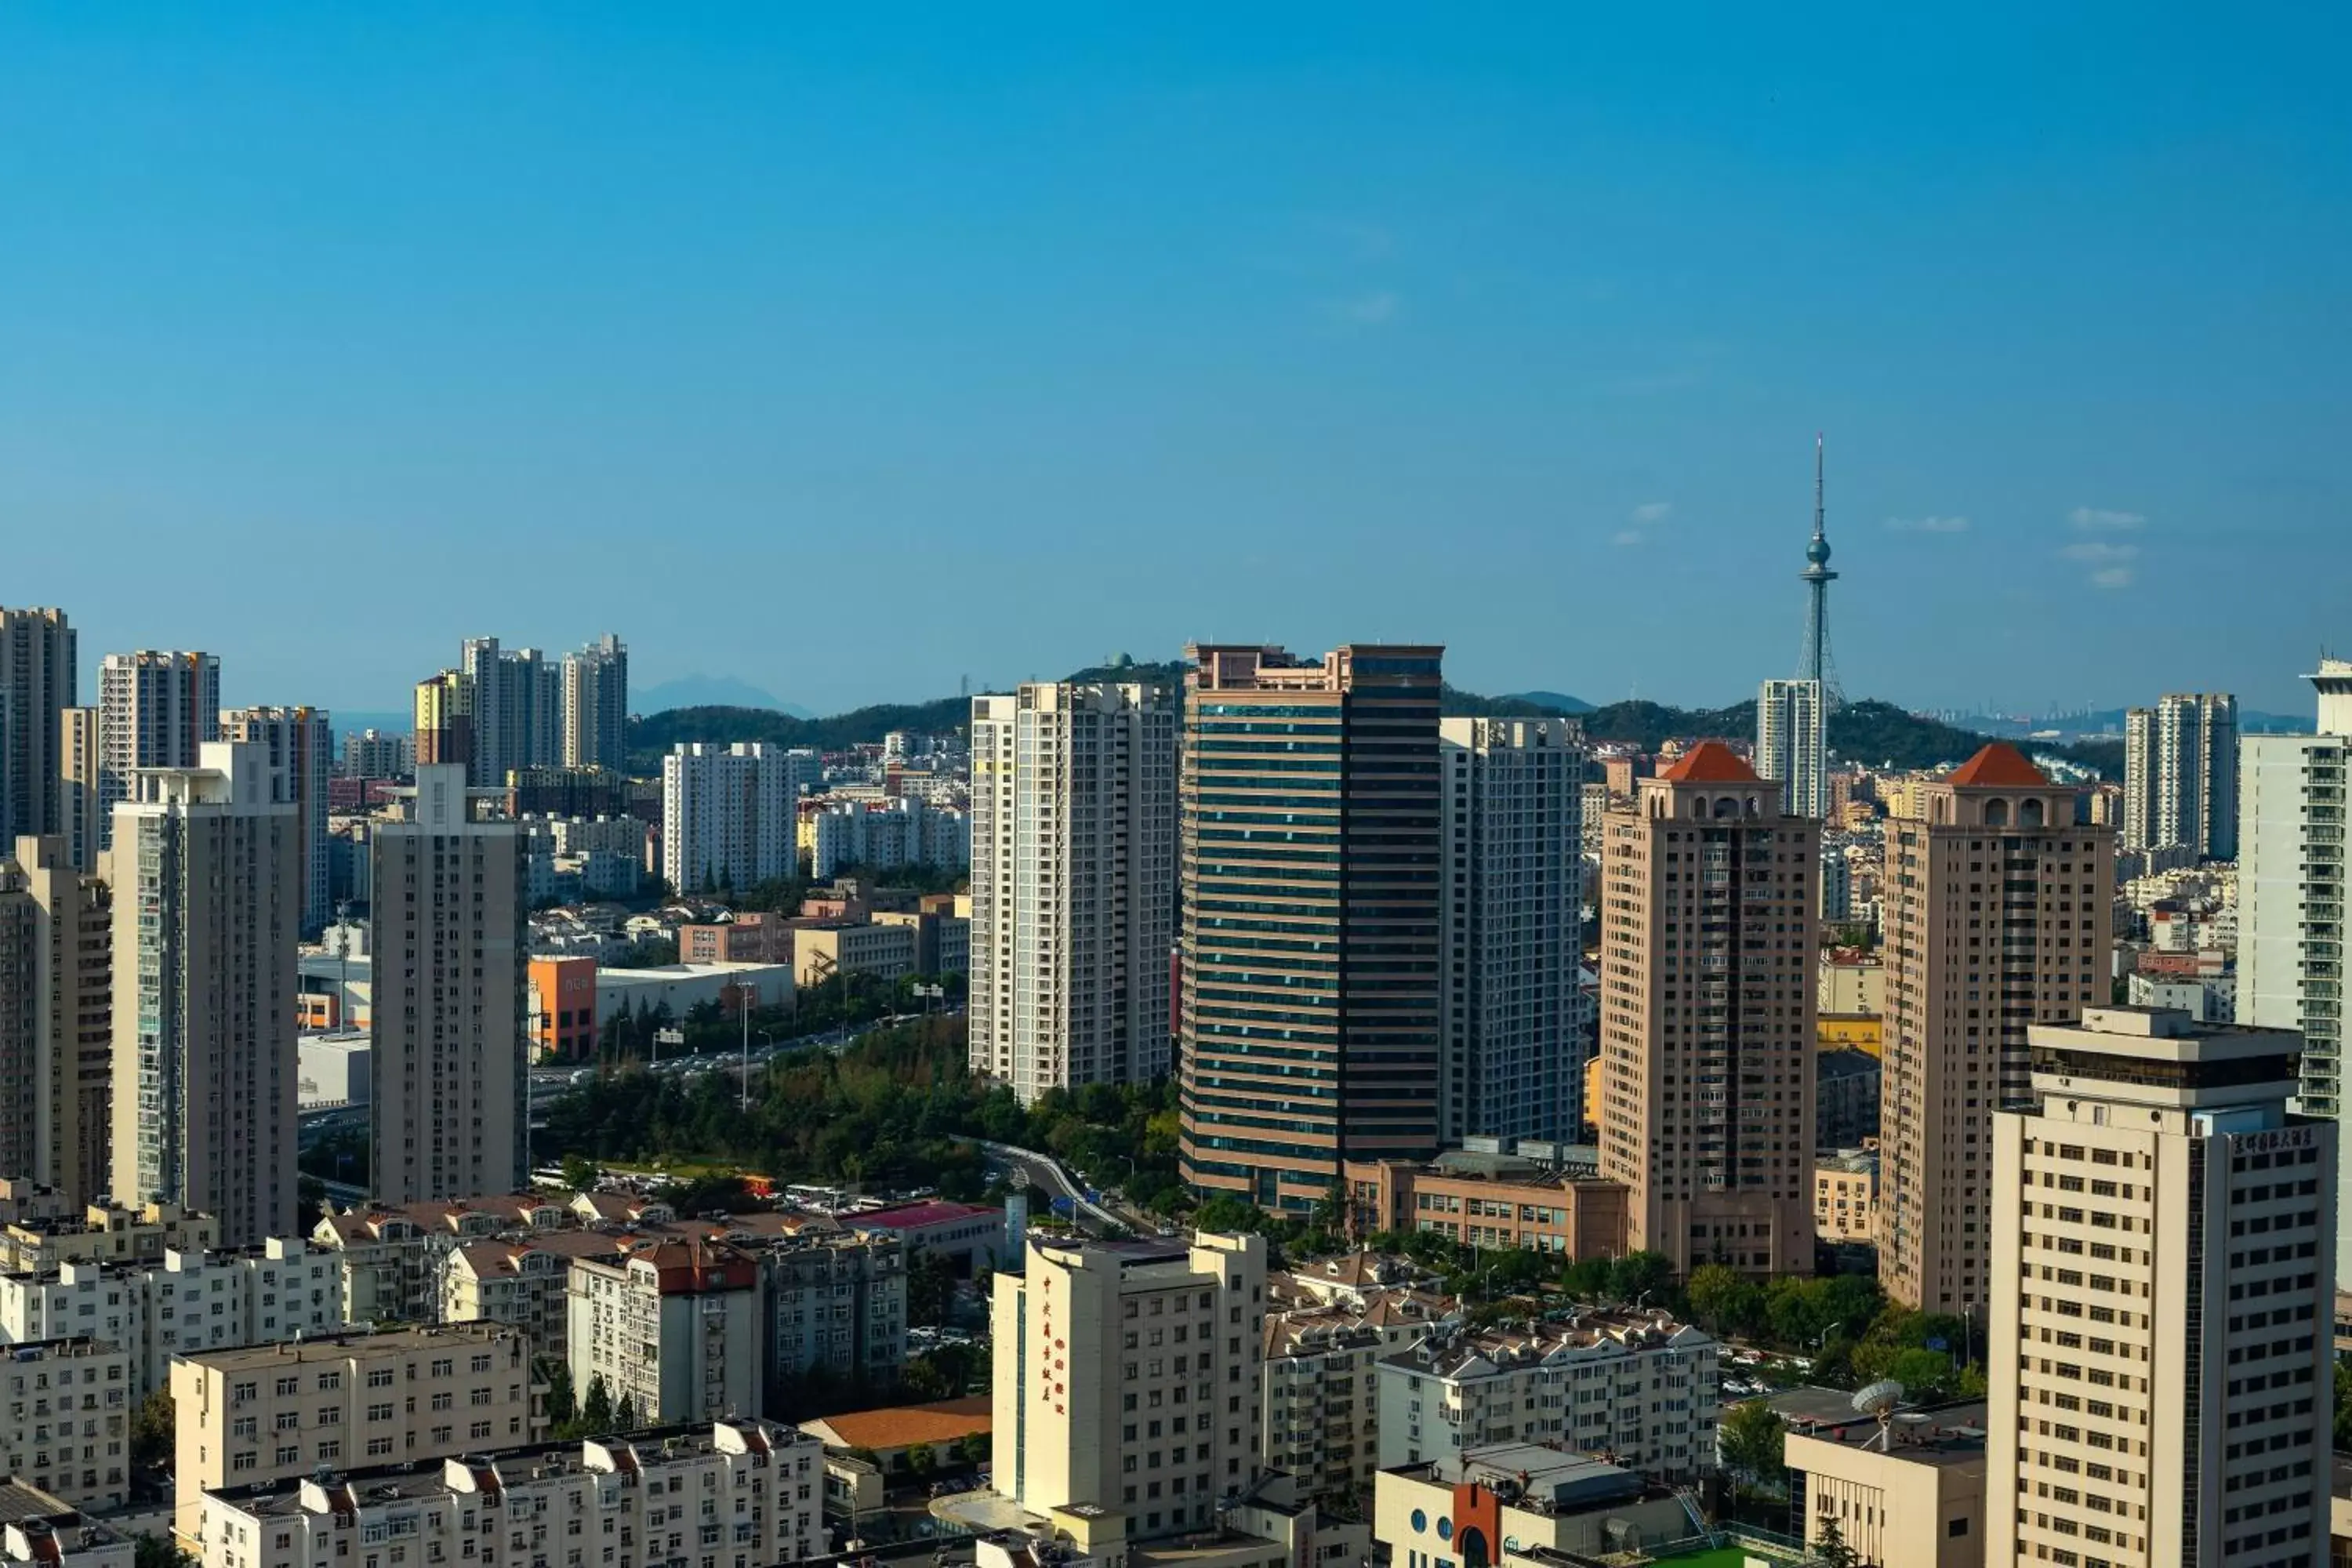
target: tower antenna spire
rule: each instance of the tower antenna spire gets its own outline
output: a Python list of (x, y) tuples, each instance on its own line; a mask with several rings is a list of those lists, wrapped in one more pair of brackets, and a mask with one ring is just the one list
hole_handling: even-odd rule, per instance
[(1800, 577), (1809, 584), (1808, 612), (1799, 672), (1800, 678), (1820, 682), (1824, 713), (1833, 710), (1843, 701), (1830, 652), (1826, 611), (1827, 585), (1840, 574), (1829, 566), (1832, 552), (1825, 537), (1824, 465), (1825, 435), (1817, 431), (1813, 530), (1806, 552), (1808, 564)]

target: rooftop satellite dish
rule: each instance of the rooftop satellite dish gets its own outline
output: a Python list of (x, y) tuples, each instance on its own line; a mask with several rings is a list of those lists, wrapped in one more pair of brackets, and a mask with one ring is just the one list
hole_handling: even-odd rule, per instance
[(1853, 1406), (1857, 1413), (1874, 1417), (1878, 1423), (1877, 1443), (1883, 1451), (1891, 1451), (1890, 1420), (1895, 1409), (1904, 1401), (1906, 1387), (1898, 1381), (1887, 1379), (1869, 1384), (1853, 1396)]

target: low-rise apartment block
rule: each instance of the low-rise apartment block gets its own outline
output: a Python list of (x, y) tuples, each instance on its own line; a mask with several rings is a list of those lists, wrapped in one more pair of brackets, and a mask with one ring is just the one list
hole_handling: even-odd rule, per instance
[(1467, 1147), (1441, 1155), (1433, 1164), (1407, 1162), (1349, 1163), (1344, 1171), (1357, 1223), (1368, 1230), (1426, 1231), (1444, 1235), (1465, 1246), (1530, 1248), (1568, 1258), (1616, 1257), (1626, 1251), (1630, 1191), (1622, 1183), (1548, 1169), (1538, 1162), (1487, 1148)]
[(568, 1314), (566, 1290), (571, 1257), (524, 1239), (469, 1243), (452, 1249), (441, 1275), (443, 1290), (439, 1321), (448, 1323), (495, 1322), (510, 1324), (528, 1331), (536, 1353), (561, 1360), (566, 1352)]
[(1660, 1313), (1586, 1310), (1561, 1321), (1483, 1330), (1425, 1342), (1381, 1360), (1378, 1423), (1382, 1468), (1458, 1456), (1466, 1449), (1504, 1443), (1559, 1444), (1594, 1454), (1671, 1485), (1689, 1481), (1714, 1464), (1719, 1406), (1718, 1347), (1710, 1335)]
[(0, 1272), (43, 1271), (67, 1261), (160, 1262), (167, 1251), (206, 1252), (218, 1245), (218, 1226), (211, 1215), (184, 1211), (175, 1205), (149, 1203), (135, 1209), (109, 1204), (90, 1204), (70, 1215), (26, 1215), (0, 1228)]
[(160, 1261), (142, 1263), (64, 1262), (48, 1270), (0, 1275), (0, 1334), (16, 1341), (37, 1341), (61, 1334), (94, 1334), (121, 1348), (128, 1359), (134, 1399), (167, 1386), (174, 1356), (232, 1346), (264, 1344), (332, 1331), (343, 1325), (340, 1269), (334, 1258), (290, 1238), (273, 1238), (257, 1248), (228, 1254), (167, 1251)]
[(22, 1342), (8, 1347), (5, 1367), (5, 1402), (0, 1405), (0, 1456), (5, 1456), (9, 1476), (79, 1507), (104, 1509), (119, 1506), (128, 1494), (128, 1417), (132, 1405), (127, 1352), (104, 1340), (79, 1335)]
[(571, 1211), (559, 1199), (533, 1194), (492, 1195), (392, 1206), (373, 1205), (325, 1215), (311, 1232), (311, 1243), (337, 1254), (342, 1268), (343, 1318), (351, 1322), (431, 1322), (440, 1317), (445, 1295), (443, 1278), (448, 1254), (467, 1242), (492, 1239), (510, 1231), (552, 1231), (571, 1222)]
[(748, 1414), (758, 1410), (762, 1390), (765, 1350), (758, 1268), (749, 1256), (730, 1247), (704, 1241), (662, 1241), (630, 1251), (574, 1258), (567, 1281), (567, 1355), (574, 1389), (583, 1400), (595, 1381), (603, 1381), (616, 1411), (626, 1400), (641, 1419), (662, 1422)]
[(898, 1237), (860, 1234), (815, 1236), (773, 1242), (756, 1256), (767, 1331), (768, 1395), (772, 1408), (782, 1408), (781, 1384), (817, 1371), (841, 1381), (885, 1388), (895, 1381), (907, 1355), (907, 1247)]
[(320, 1473), (295, 1480), (207, 1489), (200, 1505), (205, 1568), (397, 1568), (401, 1563), (503, 1563), (514, 1568), (761, 1568), (814, 1559), (825, 1551), (821, 1508), (822, 1445), (803, 1434), (759, 1420), (655, 1427), (604, 1440), (518, 1447), (444, 1459), (436, 1471), (408, 1465)]
[(282, 1483), (352, 1462), (373, 1466), (427, 1461), (535, 1443), (545, 1435), (544, 1384), (534, 1382), (529, 1335), (506, 1324), (412, 1329), (200, 1352), (173, 1360), (169, 1383), (175, 1407), (175, 1532), (179, 1546), (207, 1561), (219, 1562), (204, 1533), (204, 1493), (224, 1488)]
[(1874, 1243), (1879, 1163), (1875, 1151), (1845, 1151), (1816, 1160), (1814, 1214), (1816, 1236), (1824, 1242)]
[(1389, 1347), (1382, 1332), (1346, 1308), (1332, 1307), (1267, 1316), (1265, 1326), (1265, 1375), (1261, 1415), (1265, 1463), (1297, 1479), (1304, 1489), (1319, 1495), (1347, 1493), (1370, 1485), (1378, 1467), (1376, 1362)]
[(814, 986), (836, 974), (869, 974), (887, 982), (915, 973), (919, 934), (914, 925), (864, 923), (800, 927), (794, 936), (793, 965), (800, 986)]

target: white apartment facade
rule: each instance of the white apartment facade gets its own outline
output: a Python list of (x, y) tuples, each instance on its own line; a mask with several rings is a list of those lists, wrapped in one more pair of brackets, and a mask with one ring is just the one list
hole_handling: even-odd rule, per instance
[(963, 810), (906, 797), (896, 797), (878, 802), (845, 801), (818, 807), (811, 821), (812, 877), (825, 881), (852, 866), (885, 871), (917, 865), (951, 870), (968, 868), (971, 857), (971, 821)]
[(1498, 1443), (1558, 1444), (1598, 1455), (1666, 1484), (1685, 1484), (1715, 1465), (1719, 1414), (1718, 1343), (1702, 1331), (1659, 1314), (1585, 1311), (1564, 1321), (1539, 1321), (1528, 1329), (1492, 1329), (1425, 1341), (1378, 1362), (1380, 1467), (1423, 1463)]
[(249, 1251), (225, 1255), (168, 1250), (160, 1260), (142, 1262), (67, 1261), (48, 1269), (0, 1275), (0, 1336), (14, 1343), (72, 1335), (94, 1335), (125, 1352), (134, 1401), (167, 1386), (174, 1356), (331, 1333), (344, 1326), (340, 1263), (333, 1254), (312, 1249), (298, 1239), (278, 1237)]
[(520, 1190), (524, 1186), (527, 913), (521, 887), (522, 841), (517, 824), (477, 818), (460, 764), (420, 765), (408, 820), (380, 825), (373, 839), (372, 952), (375, 982), (371, 1016), (371, 1192), (378, 1203), (398, 1204)]
[(128, 1495), (128, 1418), (137, 1397), (131, 1391), (128, 1353), (105, 1341), (79, 1334), (15, 1344), (0, 1365), (0, 1458), (6, 1461), (9, 1475), (82, 1508), (105, 1509), (120, 1506)]
[(114, 806), (131, 795), (131, 774), (140, 768), (194, 768), (200, 765), (202, 745), (219, 740), (219, 668), (217, 658), (208, 653), (143, 650), (105, 655), (100, 662), (99, 802), (103, 846), (112, 844)]
[(1170, 1070), (1170, 953), (1174, 938), (1177, 704), (1170, 693), (1139, 684), (1027, 683), (1010, 695), (973, 698), (971, 729), (970, 1056), (972, 1069), (1008, 1084), (1024, 1105), (1051, 1088), (1153, 1080)]
[(1755, 768), (1759, 776), (1784, 785), (1784, 808), (1790, 815), (1822, 821), (1828, 814), (1829, 797), (1825, 732), (1826, 712), (1822, 681), (1809, 679), (1768, 679), (1759, 686)]
[(436, 1472), (408, 1466), (320, 1473), (294, 1481), (207, 1490), (201, 1503), (202, 1568), (397, 1568), (404, 1563), (504, 1563), (510, 1568), (761, 1568), (816, 1559), (827, 1544), (822, 1512), (823, 1445), (814, 1437), (771, 1423), (749, 1420), (658, 1427), (609, 1439), (504, 1448), (444, 1460)]
[(2039, 1111), (2004, 1112), (1995, 1120), (1996, 1214), (1989, 1359), (1993, 1368), (1987, 1462), (1988, 1563), (2105, 1562), (2112, 1568), (2306, 1568), (2328, 1556), (2336, 1126), (2288, 1114), (2297, 1043), (2291, 1032), (2199, 1025), (2180, 1011), (2089, 1008), (2079, 1026), (2037, 1026), (2031, 1031)]
[(415, 767), (414, 738), (404, 734), (387, 733), (372, 727), (342, 736), (341, 770), (344, 777), (365, 779), (405, 779)]
[(567, 1358), (577, 1398), (585, 1399), (593, 1384), (602, 1381), (616, 1411), (627, 1400), (641, 1421), (659, 1423), (749, 1414), (759, 1410), (763, 1386), (765, 1337), (757, 1266), (751, 1258), (729, 1247), (696, 1241), (656, 1243), (629, 1252), (574, 1258), (567, 1277)]
[(680, 893), (728, 887), (742, 890), (762, 881), (793, 874), (797, 866), (797, 802), (803, 788), (821, 780), (821, 760), (814, 752), (757, 742), (715, 743), (681, 742), (663, 761), (662, 872)]
[(2238, 783), (2240, 754), (2236, 699), (2226, 692), (2164, 695), (2153, 708), (2130, 709), (2126, 715), (2126, 763), (2122, 845), (2128, 849), (2184, 848), (2204, 859), (2231, 860), (2238, 855), (2240, 818)]
[(115, 807), (111, 1067), (111, 1194), (120, 1202), (167, 1201), (216, 1216), (222, 1246), (239, 1247), (295, 1232), (297, 1096), (296, 956), (302, 898), (299, 825), (293, 807), (276, 800), (265, 752), (248, 743), (205, 742), (195, 767), (138, 770), (130, 779), (135, 796)]
[(757, 1253), (761, 1308), (767, 1324), (766, 1365), (772, 1384), (818, 1371), (843, 1381), (886, 1388), (895, 1380), (907, 1354), (907, 1248), (899, 1237), (871, 1233), (806, 1237), (771, 1243)]
[(1150, 1538), (1202, 1528), (1215, 1520), (1218, 1500), (1251, 1489), (1265, 1467), (1261, 1429), (1266, 1244), (1262, 1237), (1201, 1233), (1190, 1246), (1030, 1242), (1024, 1273), (993, 1277), (992, 1489), (1032, 1514), (1087, 1506), (1123, 1512), (1134, 1537)]
[(1580, 1120), (1586, 1017), (1577, 978), (1583, 896), (1582, 820), (1585, 753), (1580, 729), (1567, 719), (1441, 719), (1439, 757), (1446, 846), (1440, 1129), (1448, 1144), (1474, 1135), (1573, 1141)]

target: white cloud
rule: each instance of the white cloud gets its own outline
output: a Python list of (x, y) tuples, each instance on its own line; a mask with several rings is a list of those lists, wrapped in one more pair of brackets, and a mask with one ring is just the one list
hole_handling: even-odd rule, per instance
[(1672, 503), (1665, 501), (1651, 501), (1635, 507), (1629, 515), (1633, 523), (1647, 525), (1655, 523), (1664, 520), (1672, 511)]
[(2138, 545), (2099, 541), (2082, 541), (2063, 547), (2059, 552), (2063, 558), (2092, 567), (2085, 581), (2094, 587), (2111, 590), (2127, 587), (2136, 580), (2136, 563), (2141, 552)]
[(2135, 531), (2145, 526), (2147, 520), (2145, 515), (2127, 511), (2084, 507), (2076, 507), (2068, 515), (2068, 521), (2074, 529), (2086, 531)]
[(1639, 529), (1627, 529), (1617, 531), (1612, 537), (1612, 543), (1620, 546), (1631, 546), (1639, 545), (1645, 542), (1646, 535)]
[(1885, 526), (1890, 531), (1925, 533), (1951, 534), (1968, 532), (1971, 524), (1967, 516), (1927, 516), (1915, 519), (1887, 518)]
[(1402, 307), (1401, 297), (1391, 290), (1374, 289), (1327, 302), (1325, 310), (1336, 320), (1353, 326), (1370, 328), (1386, 325), (1396, 318)]

